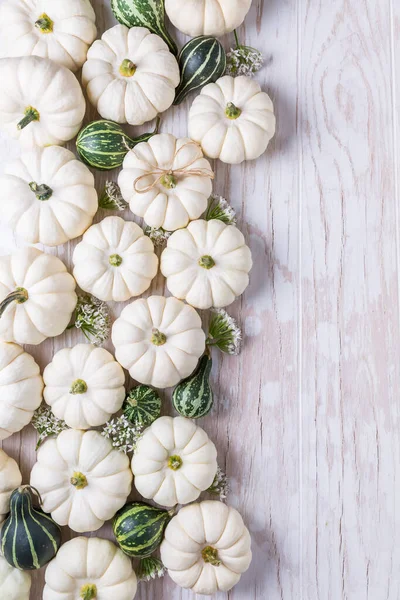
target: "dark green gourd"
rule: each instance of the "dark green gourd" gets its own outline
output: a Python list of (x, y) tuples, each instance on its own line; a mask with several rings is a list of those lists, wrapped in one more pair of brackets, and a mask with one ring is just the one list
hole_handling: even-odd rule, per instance
[(182, 49), (179, 55), (178, 59), (181, 75), (181, 80), (176, 92), (174, 103), (176, 105), (181, 103), (190, 92), (200, 89), (209, 83), (214, 82), (222, 76), (226, 69), (226, 55), (224, 50), (220, 43), (216, 38), (209, 36), (200, 36), (189, 41)]
[(152, 388), (146, 385), (140, 385), (133, 388), (127, 395), (122, 408), (125, 415), (130, 422), (135, 425), (148, 426), (160, 416), (161, 412), (161, 400), (157, 392)]
[(32, 494), (38, 492), (29, 486), (21, 486), (12, 493), (10, 501), (10, 514), (4, 523), (1, 532), (1, 551), (9, 564), (21, 570), (32, 570), (41, 568), (49, 562), (56, 554), (61, 544), (61, 532), (59, 527), (52, 518), (41, 510), (33, 507)]
[(212, 365), (212, 358), (206, 353), (201, 359), (196, 370), (192, 375), (180, 382), (174, 390), (172, 398), (174, 407), (178, 412), (182, 416), (195, 419), (203, 417), (209, 413), (213, 405), (213, 393), (209, 381)]
[(128, 151), (139, 143), (147, 141), (158, 132), (159, 119), (157, 119), (156, 129), (150, 133), (146, 133), (134, 139), (130, 138), (124, 131), (120, 125), (112, 121), (106, 120), (101, 120), (95, 121), (89, 124), (82, 129), (79, 134), (76, 143), (77, 151), (82, 161), (90, 167), (100, 170), (110, 170), (121, 166)]
[(142, 559), (150, 556), (158, 547), (161, 544), (166, 526), (173, 515), (173, 511), (167, 511), (147, 504), (142, 502), (132, 502), (127, 504), (117, 512), (113, 522), (113, 531), (120, 548), (129, 556)]
[(164, 0), (111, 0), (111, 8), (117, 20), (124, 25), (130, 28), (135, 27), (145, 27), (162, 38), (166, 43), (173, 54), (177, 55), (177, 46), (167, 30), (165, 23), (165, 7)]

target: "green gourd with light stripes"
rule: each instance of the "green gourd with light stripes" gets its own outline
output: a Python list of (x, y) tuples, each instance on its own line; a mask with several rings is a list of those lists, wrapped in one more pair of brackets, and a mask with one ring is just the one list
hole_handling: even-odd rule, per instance
[(165, 528), (171, 518), (173, 512), (164, 510), (147, 504), (142, 502), (132, 502), (127, 504), (117, 512), (113, 522), (113, 531), (117, 541), (123, 552), (132, 557), (139, 558), (145, 558), (150, 556), (158, 547), (161, 543), (164, 535)]
[(41, 568), (49, 562), (56, 554), (61, 544), (61, 532), (59, 527), (50, 516), (39, 509), (33, 508), (32, 497), (33, 489), (29, 486), (22, 486), (12, 492), (10, 503), (10, 513), (3, 525), (1, 532), (1, 551), (9, 564), (21, 570), (32, 570)]
[(213, 393), (209, 381), (212, 365), (212, 358), (206, 353), (200, 360), (197, 368), (193, 374), (179, 383), (173, 392), (172, 399), (173, 405), (179, 414), (187, 418), (197, 419), (206, 416), (210, 411), (213, 405)]

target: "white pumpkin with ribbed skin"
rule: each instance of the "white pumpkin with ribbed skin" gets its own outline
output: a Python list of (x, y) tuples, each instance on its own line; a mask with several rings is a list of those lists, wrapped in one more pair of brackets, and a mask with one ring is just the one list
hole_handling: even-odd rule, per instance
[(40, 406), (42, 399), (43, 383), (39, 367), (31, 355), (24, 351), (22, 347), (14, 343), (0, 342), (0, 441), (7, 438), (30, 423), (34, 412)]
[(179, 67), (176, 59), (161, 38), (143, 27), (134, 27), (130, 29), (120, 24), (106, 31), (100, 40), (95, 41), (88, 52), (87, 61), (83, 66), (82, 77), (90, 101), (102, 117), (121, 123), (128, 123), (132, 125), (139, 125), (151, 120), (171, 106), (175, 96), (175, 89), (180, 81)]
[(215, 446), (204, 430), (196, 425), (192, 420), (181, 417), (174, 418), (165, 416), (156, 420), (144, 433), (137, 445), (131, 464), (132, 470), (135, 477), (134, 484), (138, 492), (145, 498), (150, 499), (163, 506), (170, 507), (179, 504), (186, 504), (197, 499), (201, 492), (209, 488), (213, 482), (217, 469), (217, 452)]
[(65, 348), (57, 352), (54, 356), (51, 363), (46, 366), (43, 375), (45, 385), (44, 394), (45, 401), (50, 405), (55, 416), (65, 421), (69, 427), (77, 429), (87, 429), (104, 424), (115, 413), (120, 409), (125, 397), (125, 376), (122, 368), (108, 351), (102, 348), (97, 348), (90, 344), (79, 344), (71, 348)]
[(161, 256), (161, 271), (167, 279), (167, 286), (169, 290), (175, 297), (185, 300), (191, 305), (197, 308), (204, 309), (212, 307), (224, 307), (232, 303), (236, 297), (242, 294), (248, 285), (249, 281), (249, 272), (252, 266), (251, 251), (245, 243), (243, 234), (234, 226), (226, 224), (219, 220), (198, 220), (190, 223), (187, 228), (174, 232), (168, 240), (167, 246)]
[(90, 538), (82, 537), (77, 537), (63, 544), (55, 557), (46, 568), (45, 577), (46, 583), (43, 593), (43, 600), (74, 600), (80, 598), (107, 600), (133, 600), (136, 594), (137, 586), (137, 579), (132, 567), (131, 560), (116, 546), (111, 541), (95, 537)]
[(156, 276), (158, 269), (158, 258), (155, 253), (153, 243), (150, 239), (136, 223), (125, 221), (121, 217), (112, 216), (104, 219), (98, 224), (92, 225), (84, 235), (82, 241), (76, 246), (73, 256), (74, 269), (73, 274), (79, 286), (85, 291), (104, 301), (125, 301), (135, 296), (139, 296), (150, 287), (152, 279)]
[(31, 575), (25, 571), (25, 572), (11, 566), (1, 554), (0, 557), (0, 597), (4, 600), (29, 600), (30, 596), (31, 580)]
[[(4, 450), (0, 449), (0, 524), (4, 521), (9, 512), (10, 498), (13, 491), (20, 486), (22, 482), (22, 478), (20, 470), (15, 460), (7, 455)], [(0, 595), (0, 599), (4, 597)], [(1, 582), (0, 584), (0, 591), (1, 589)]]
[(27, 247), (16, 251), (14, 254), (0, 257), (0, 340), (22, 344), (39, 344), (48, 337), (58, 336), (65, 330), (69, 323), (77, 301), (75, 280), (68, 272), (63, 262), (55, 256), (48, 255), (33, 247)]
[(88, 48), (96, 37), (97, 31), (95, 23), (96, 16), (89, 0), (7, 0), (0, 5), (0, 53), (2, 57), (11, 57), (35, 55), (50, 59), (73, 71), (77, 70), (82, 66), (86, 59)]
[(0, 178), (0, 187), (2, 191), (2, 198), (0, 202), (0, 219), (27, 242), (32, 244), (39, 243), (50, 246), (60, 245), (81, 235), (90, 225), (98, 209), (98, 199), (94, 184), (94, 177), (86, 166), (75, 158), (72, 152), (62, 147), (51, 146), (46, 148), (37, 148), (25, 153), (21, 157), (6, 165), (4, 174)]
[[(199, 146), (188, 138), (178, 138), (169, 134), (160, 134), (154, 136), (147, 142), (140, 143), (130, 152), (126, 155), (118, 181), (124, 199), (128, 202), (133, 213), (143, 218), (148, 225), (155, 228), (161, 227), (168, 231), (173, 231), (187, 225), (189, 221), (200, 217), (207, 207), (207, 202), (212, 190), (212, 178), (213, 173), (209, 162), (205, 159)], [(170, 171), (172, 174), (162, 180), (160, 169)], [(152, 189), (144, 193), (139, 191), (158, 181)], [(193, 169), (200, 170), (203, 174), (192, 174)]]
[(167, 388), (173, 386), (192, 373), (205, 349), (205, 334), (201, 327), (201, 320), (197, 312), (193, 308), (174, 298), (166, 298), (162, 296), (152, 296), (146, 299), (139, 299), (126, 306), (118, 319), (114, 322), (112, 330), (112, 339), (117, 360), (124, 368), (128, 369), (132, 378), (138, 382), (160, 388)]
[(128, 456), (112, 448), (111, 442), (96, 431), (81, 431), (69, 429), (62, 432), (55, 438), (48, 439), (38, 450), (37, 460), (31, 472), (31, 485), (39, 491), (43, 500), (42, 508), (61, 526), (67, 525), (75, 532), (87, 532), (97, 530), (124, 505), (131, 489), (132, 477)]
[(192, 37), (204, 35), (221, 36), (232, 31), (241, 25), (245, 18), (250, 8), (252, 0), (165, 0), (165, 10), (170, 20), (177, 29)]
[(161, 546), (161, 559), (173, 581), (181, 587), (190, 589), (197, 594), (213, 594), (220, 591), (225, 593), (238, 583), (242, 574), (248, 569), (252, 558), (250, 534), (237, 510), (219, 501), (205, 501), (183, 507), (167, 526), (164, 539)]
[(23, 147), (30, 148), (37, 146), (61, 145), (74, 137), (80, 129), (86, 108), (85, 100), (80, 86), (76, 78), (67, 68), (57, 64), (48, 59), (34, 56), (0, 59), (0, 79), (3, 83), (0, 87), (0, 126), (11, 136), (18, 139)]
[(189, 136), (200, 144), (205, 155), (229, 164), (237, 164), (247, 160), (252, 160), (257, 158), (265, 152), (269, 142), (275, 133), (275, 120), (273, 104), (269, 96), (261, 90), (260, 86), (256, 81), (245, 76), (236, 77), (224, 76), (215, 82), (206, 85), (195, 99), (189, 113)]

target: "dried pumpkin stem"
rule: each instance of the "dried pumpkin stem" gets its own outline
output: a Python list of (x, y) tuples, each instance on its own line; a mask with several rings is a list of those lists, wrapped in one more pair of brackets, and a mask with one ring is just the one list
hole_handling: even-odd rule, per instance
[(202, 555), (204, 562), (208, 563), (216, 567), (220, 566), (221, 565), (221, 561), (218, 556), (218, 552), (217, 549), (216, 549), (211, 546), (206, 546), (202, 551)]
[(30, 182), (29, 185), (31, 191), (35, 193), (36, 198), (41, 201), (45, 201), (49, 199), (53, 195), (53, 191), (50, 187), (45, 184), (38, 184), (35, 182)]

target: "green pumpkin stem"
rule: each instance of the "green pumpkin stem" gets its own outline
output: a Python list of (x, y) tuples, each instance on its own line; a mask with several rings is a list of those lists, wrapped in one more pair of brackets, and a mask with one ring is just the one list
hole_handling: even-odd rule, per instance
[(17, 304), (21, 304), (27, 301), (29, 297), (27, 290), (24, 288), (18, 287), (15, 291), (6, 296), (0, 304), (0, 317), (3, 315), (6, 309), (12, 302), (16, 302)]
[(30, 106), (28, 107), (27, 107), (25, 111), (24, 116), (21, 121), (17, 124), (17, 130), (21, 130), (27, 126), (32, 122), (36, 121), (40, 121), (40, 115), (38, 111), (34, 108)]
[(119, 68), (119, 70), (120, 74), (124, 77), (132, 77), (135, 73), (137, 68), (135, 64), (130, 60), (128, 59), (124, 59)]
[(77, 490), (81, 490), (88, 486), (88, 482), (86, 477), (83, 473), (79, 472), (74, 472), (70, 480), (70, 482)]
[(70, 394), (74, 395), (86, 393), (88, 388), (86, 383), (83, 379), (78, 379), (73, 382), (69, 391)]
[(171, 470), (175, 471), (180, 469), (183, 463), (183, 462), (180, 456), (176, 455), (171, 455), (169, 458), (168, 462), (168, 466)]
[(242, 112), (240, 108), (236, 107), (233, 103), (234, 102), (229, 102), (226, 107), (225, 112), (226, 115), (229, 119), (234, 120), (240, 117), (240, 116)]
[(51, 18), (45, 13), (43, 13), (35, 23), (35, 27), (39, 29), (42, 33), (46, 34), (54, 32), (53, 31), (53, 26), (54, 24)]
[(240, 48), (240, 44), (236, 28), (233, 32), (234, 34), (236, 44), (236, 48), (238, 49)]
[(35, 182), (30, 182), (29, 185), (31, 191), (35, 193), (36, 198), (41, 201), (45, 201), (49, 199), (53, 195), (53, 191), (50, 187), (45, 184), (41, 184), (39, 185)]
[(109, 262), (111, 266), (118, 267), (122, 264), (123, 260), (122, 257), (117, 254), (114, 254), (109, 257)]
[(172, 189), (176, 188), (177, 182), (177, 180), (173, 173), (166, 173), (160, 180), (161, 185), (167, 189)]
[(161, 332), (157, 329), (153, 329), (151, 340), (152, 344), (156, 346), (161, 346), (165, 344), (167, 340), (165, 334)]
[(81, 587), (80, 594), (80, 598), (83, 600), (92, 600), (97, 598), (97, 588), (95, 584), (86, 584)]
[(208, 270), (214, 267), (216, 263), (215, 262), (212, 257), (208, 255), (205, 255), (201, 257), (198, 262), (199, 266)]
[(221, 565), (221, 561), (218, 556), (218, 551), (214, 548), (210, 546), (206, 546), (202, 551), (202, 555), (204, 562), (211, 564), (213, 566), (217, 567)]

